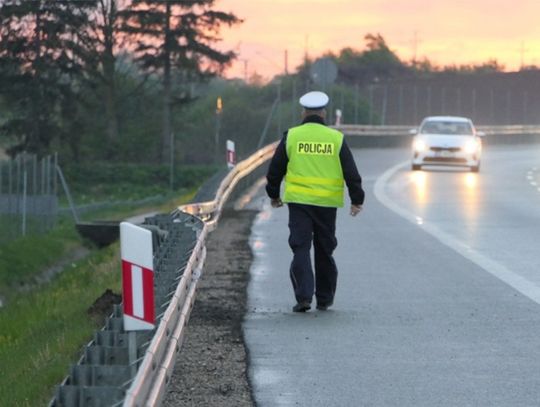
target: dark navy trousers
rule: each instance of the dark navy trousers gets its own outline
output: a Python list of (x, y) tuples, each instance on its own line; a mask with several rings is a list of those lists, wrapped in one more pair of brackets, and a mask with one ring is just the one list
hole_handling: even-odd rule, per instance
[[(311, 303), (314, 292), (318, 304), (328, 304), (333, 302), (337, 280), (337, 268), (332, 255), (337, 245), (337, 240), (335, 236), (337, 209), (301, 204), (289, 203), (289, 221), (288, 225), (290, 230), (289, 245), (293, 252), (293, 258), (290, 268), (290, 276), (297, 302), (306, 301)], [(310, 253), (313, 241), (314, 250), (315, 278), (313, 272)]]

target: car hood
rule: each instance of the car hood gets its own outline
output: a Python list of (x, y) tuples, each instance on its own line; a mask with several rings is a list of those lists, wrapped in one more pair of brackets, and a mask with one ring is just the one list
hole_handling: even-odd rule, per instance
[(468, 135), (453, 135), (427, 134), (417, 135), (417, 139), (424, 141), (427, 145), (432, 146), (448, 148), (455, 147), (461, 147), (469, 141), (474, 140), (476, 136)]

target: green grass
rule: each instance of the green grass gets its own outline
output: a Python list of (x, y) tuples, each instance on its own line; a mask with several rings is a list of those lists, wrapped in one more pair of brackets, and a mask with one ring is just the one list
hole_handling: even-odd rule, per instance
[(61, 258), (80, 244), (80, 240), (72, 223), (64, 221), (50, 232), (42, 235), (34, 235), (20, 238), (0, 246), (0, 294), (6, 295), (19, 285), (30, 282), (35, 275), (54, 264)]
[[(22, 236), (22, 215), (10, 215), (0, 214), (0, 229), (2, 232), (0, 235), (0, 246), (11, 241), (16, 237)], [(47, 228), (45, 220), (41, 217), (37, 217), (29, 215), (26, 219), (26, 225), (25, 232), (27, 236), (42, 233)]]
[[(23, 293), (15, 289), (19, 284), (29, 282), (42, 271), (44, 266), (56, 263), (70, 251), (82, 243), (72, 224), (66, 221), (46, 235), (24, 238), (0, 247), (0, 291), (9, 291), (7, 305), (0, 309), (0, 406), (29, 406), (44, 405), (52, 398), (55, 388), (69, 372), (69, 367), (79, 359), (83, 347), (91, 340), (93, 332), (104, 324), (104, 320), (97, 321), (88, 316), (87, 310), (107, 288), (121, 293), (121, 280), (119, 250), (118, 243), (101, 250), (94, 249), (86, 258), (68, 266), (50, 282)], [(169, 212), (175, 207), (189, 200), (194, 195), (193, 191), (180, 197), (154, 206), (135, 209), (125, 207), (93, 214), (97, 217), (116, 219), (152, 211)]]
[(68, 374), (68, 366), (79, 358), (81, 349), (91, 338), (92, 334), (104, 322), (94, 320), (88, 316), (87, 310), (95, 300), (108, 288), (120, 293), (120, 268), (118, 243), (111, 247), (93, 253), (85, 259), (69, 267), (52, 282), (33, 292), (15, 295), (11, 297), (9, 305), (0, 311), (0, 399), (3, 406), (28, 406), (43, 405), (52, 397), (54, 387)]
[(195, 195), (197, 188), (192, 188), (188, 190), (186, 189), (177, 190), (175, 194), (171, 194), (163, 195), (163, 198), (158, 200), (152, 204), (143, 206), (143, 207), (133, 204), (113, 205), (109, 207), (81, 215), (82, 220), (121, 220), (133, 216), (156, 211), (167, 213), (171, 211), (177, 206), (188, 201)]
[[(180, 189), (191, 189), (198, 186), (206, 179), (217, 171), (219, 167), (208, 165), (185, 165), (175, 168), (174, 185), (174, 191), (171, 191), (169, 183), (169, 167), (161, 165), (133, 164), (102, 162), (93, 162), (89, 164), (67, 165), (63, 168), (65, 176), (76, 205), (95, 202), (107, 202), (137, 200), (155, 196), (170, 196)], [(67, 205), (63, 191), (60, 196), (62, 206)]]

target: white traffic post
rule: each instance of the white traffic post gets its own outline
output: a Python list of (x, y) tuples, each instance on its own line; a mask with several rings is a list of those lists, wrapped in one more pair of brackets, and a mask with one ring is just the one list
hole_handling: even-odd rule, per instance
[(127, 222), (121, 222), (120, 227), (123, 291), (124, 331), (149, 330), (155, 328), (154, 276), (152, 231)]
[(235, 166), (236, 162), (235, 148), (235, 144), (232, 140), (227, 140), (226, 147), (227, 145), (227, 165), (229, 169), (233, 168)]
[(335, 116), (335, 124), (336, 126), (340, 126), (342, 121), (342, 113), (341, 109), (336, 109)]

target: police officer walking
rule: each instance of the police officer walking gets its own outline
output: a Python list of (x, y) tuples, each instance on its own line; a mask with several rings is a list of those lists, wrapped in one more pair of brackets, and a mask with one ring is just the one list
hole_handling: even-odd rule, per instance
[[(268, 170), (266, 191), (274, 208), (282, 206), (284, 202), (288, 204), (289, 214), (289, 244), (293, 252), (293, 258), (290, 268), (290, 275), (297, 303), (293, 308), (293, 312), (304, 312), (310, 310), (313, 295), (315, 292), (318, 310), (326, 310), (334, 303), (338, 271), (332, 254), (338, 244), (335, 235), (337, 208), (343, 206), (343, 190), (346, 183), (351, 201), (350, 215), (355, 216), (361, 211), (364, 200), (362, 182), (351, 152), (344, 139), (343, 133), (325, 126), (326, 106), (330, 98), (324, 93), (316, 91), (303, 95), (299, 101), (303, 108), (302, 117), (302, 124), (287, 131), (276, 149)], [(312, 242), (314, 247), (315, 276), (314, 278), (310, 254)], [(280, 184), (285, 179), (283, 202), (280, 197)]]

